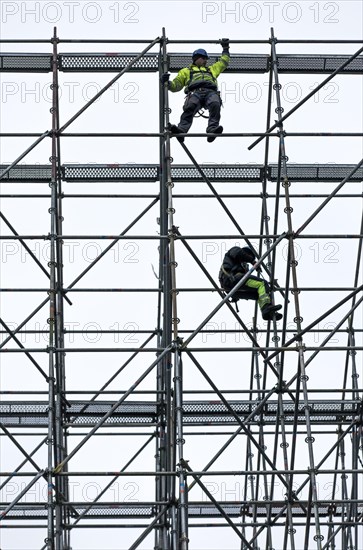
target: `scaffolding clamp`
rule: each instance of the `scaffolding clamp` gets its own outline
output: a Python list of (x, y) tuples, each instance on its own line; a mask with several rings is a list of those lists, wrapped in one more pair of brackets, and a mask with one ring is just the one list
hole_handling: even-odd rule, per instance
[(62, 470), (64, 465), (64, 461), (60, 462), (53, 470), (53, 475), (59, 474)]
[(298, 502), (297, 494), (296, 496), (296, 491), (291, 491), (291, 493), (287, 492), (284, 494), (285, 498), (285, 502), (289, 503), (290, 504), (294, 504), (297, 500)]
[(177, 337), (171, 344), (171, 350), (175, 352), (176, 350), (180, 350), (182, 347), (184, 343), (183, 338), (179, 337)]
[[(185, 459), (181, 457), (178, 466), (181, 468), (188, 471), (191, 471), (191, 469), (188, 463), (189, 463), (189, 460), (185, 460)], [(179, 476), (179, 471), (178, 474)]]
[(240, 514), (241, 516), (245, 516), (252, 517), (253, 514), (252, 513), (248, 504), (244, 504), (240, 509)]
[(174, 225), (168, 230), (168, 236), (174, 239), (179, 236), (180, 236), (179, 227)]
[(281, 393), (285, 393), (287, 390), (288, 389), (286, 385), (286, 381), (282, 380), (281, 383), (277, 383), (275, 386), (275, 393), (279, 394)]

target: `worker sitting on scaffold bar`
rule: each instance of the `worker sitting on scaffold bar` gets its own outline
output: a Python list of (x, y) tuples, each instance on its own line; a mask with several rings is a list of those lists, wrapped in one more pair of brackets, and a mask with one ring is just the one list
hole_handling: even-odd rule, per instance
[[(233, 288), (246, 274), (249, 270), (248, 263), (254, 264), (256, 260), (256, 256), (251, 248), (247, 247), (241, 248), (235, 245), (225, 254), (219, 274), (220, 285), (228, 294)], [(270, 296), (270, 289), (267, 282), (257, 277), (250, 275), (243, 285), (234, 294), (232, 300), (235, 301), (239, 299), (252, 299), (257, 300), (264, 320), (273, 320), (274, 316), (277, 321), (282, 319), (282, 314), (276, 312), (281, 309), (282, 305), (273, 305)]]
[[(217, 78), (227, 67), (229, 63), (229, 39), (225, 38), (220, 40), (223, 50), (219, 60), (209, 67), (207, 64), (209, 57), (205, 49), (198, 49), (193, 52), (191, 65), (180, 70), (174, 80), (169, 81), (170, 73), (164, 73), (161, 77), (161, 84), (168, 83), (168, 89), (172, 92), (178, 92), (184, 87), (187, 95), (185, 101), (182, 114), (178, 125), (170, 125), (171, 132), (175, 134), (187, 133), (192, 124), (194, 115), (203, 108), (208, 109), (209, 113), (209, 117), (207, 129), (207, 133), (212, 135), (207, 136), (207, 142), (213, 142), (217, 136), (223, 132), (223, 127), (219, 124), (221, 113), (221, 99), (218, 91)], [(178, 137), (178, 141), (184, 141), (184, 137)]]

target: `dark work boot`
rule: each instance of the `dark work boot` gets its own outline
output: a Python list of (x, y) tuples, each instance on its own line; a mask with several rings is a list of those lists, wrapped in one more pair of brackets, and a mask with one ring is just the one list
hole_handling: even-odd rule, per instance
[(275, 317), (277, 321), (282, 319), (282, 314), (276, 312), (282, 308), (282, 305), (277, 305), (267, 304), (261, 309), (262, 317), (265, 320), (271, 320)]
[(221, 126), (216, 127), (218, 128), (206, 130), (208, 134), (216, 134), (216, 135), (212, 135), (207, 137), (207, 140), (209, 143), (214, 141), (216, 138), (219, 133), (220, 135), (223, 131), (223, 127)]
[[(174, 134), (186, 133), (177, 126), (173, 124), (171, 124), (169, 125), (169, 129), (173, 135)], [(177, 140), (180, 142), (184, 142), (184, 137), (177, 137)]]

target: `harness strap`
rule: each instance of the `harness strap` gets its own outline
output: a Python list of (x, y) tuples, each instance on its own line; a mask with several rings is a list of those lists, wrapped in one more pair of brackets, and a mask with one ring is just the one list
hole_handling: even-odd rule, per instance
[[(206, 71), (202, 71), (199, 69), (195, 71), (193, 71), (190, 67), (189, 70), (189, 81), (187, 87), (189, 91), (190, 87), (190, 86), (194, 77), (196, 74), (200, 74), (202, 75), (205, 73), (209, 74), (211, 77), (213, 82), (217, 90), (217, 86), (216, 84), (217, 80), (213, 75), (209, 67), (205, 67)], [(204, 78), (202, 78), (201, 82), (203, 82), (204, 80)], [(206, 83), (211, 82), (209, 81), (205, 81)]]
[(233, 273), (226, 270), (222, 265), (220, 269), (223, 273), (224, 274), (228, 277), (232, 277), (236, 275), (245, 275), (246, 271), (245, 273), (239, 271), (237, 272), (233, 272)]

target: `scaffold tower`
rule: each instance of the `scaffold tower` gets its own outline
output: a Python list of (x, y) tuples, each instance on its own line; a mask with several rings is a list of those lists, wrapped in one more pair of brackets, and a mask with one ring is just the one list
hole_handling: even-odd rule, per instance
[[(359, 40), (283, 40), (272, 31), (265, 40), (230, 40), (231, 45), (256, 44), (263, 53), (232, 53), (225, 75), (256, 75), (266, 83), (265, 126), (253, 133), (224, 131), (212, 145), (215, 162), (203, 161), (206, 136), (197, 123), (181, 143), (168, 129), (175, 118), (167, 88), (159, 82), (163, 72), (175, 73), (190, 63), (189, 47), (198, 40), (175, 40), (163, 32), (151, 40), (78, 40), (59, 38), (55, 27), (52, 39), (1, 40), (0, 72), (27, 77), (34, 73), (52, 81), (40, 107), (47, 114), (48, 127), (38, 131), (38, 120), (30, 110), (7, 127), (4, 115), (0, 136), (2, 143), (0, 229), (1, 256), (0, 291), (1, 428), (0, 533), (2, 550), (154, 549), (159, 550), (361, 550), (363, 546), (363, 316), (362, 312), (363, 154), (350, 164), (338, 157), (328, 162), (289, 162), (289, 149), (339, 140), (343, 147), (363, 152), (363, 124), (353, 133), (351, 118), (362, 113), (356, 94), (362, 101), (363, 46)], [(349, 79), (352, 96), (346, 105), (335, 105), (343, 113), (346, 130), (290, 131), (289, 123), (301, 112), (310, 120), (309, 107), (318, 93), (337, 79)], [(128, 105), (107, 105), (112, 87), (127, 74), (149, 86), (149, 109), (158, 128), (146, 120), (132, 121), (137, 131), (125, 131)], [(254, 300), (231, 301), (235, 293), (258, 266), (282, 307), (283, 320), (264, 321)], [(221, 289), (217, 274), (225, 251), (236, 244), (253, 247), (258, 261), (228, 295)], [(100, 79), (96, 91), (81, 105), (67, 104), (58, 92), (71, 73)], [(282, 97), (286, 75), (297, 78), (314, 73), (317, 83), (291, 107)], [(210, 63), (217, 60), (220, 38), (199, 41), (211, 50)], [(104, 162), (110, 142), (118, 144), (119, 160)], [(237, 161), (226, 161), (223, 152), (233, 143)], [(310, 53), (328, 43), (335, 53)], [(105, 131), (94, 131), (94, 118), (102, 120)], [(299, 45), (299, 53), (284, 53), (290, 44)], [(245, 161), (252, 150), (259, 162)], [(116, 117), (119, 131), (109, 131)]]

